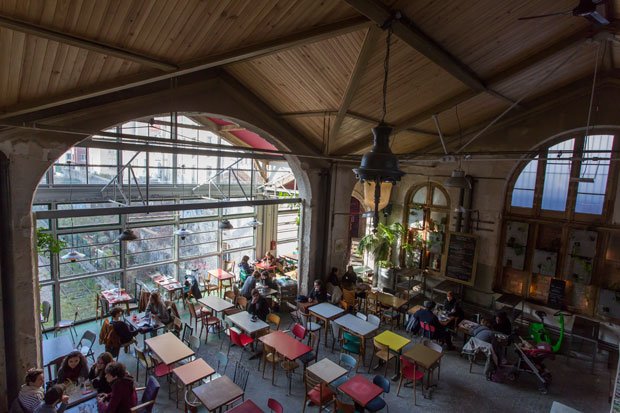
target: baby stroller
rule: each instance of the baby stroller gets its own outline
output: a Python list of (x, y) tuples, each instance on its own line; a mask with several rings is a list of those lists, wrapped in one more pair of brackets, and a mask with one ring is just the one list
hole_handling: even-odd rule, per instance
[(509, 375), (509, 379), (516, 380), (521, 372), (526, 372), (535, 375), (539, 382), (538, 390), (543, 394), (547, 394), (549, 385), (551, 384), (552, 378), (551, 372), (547, 370), (543, 361), (549, 358), (554, 360), (554, 354), (551, 346), (547, 343), (539, 343), (535, 345), (531, 344), (521, 338), (521, 343), (514, 344), (519, 360), (514, 366), (512, 371)]

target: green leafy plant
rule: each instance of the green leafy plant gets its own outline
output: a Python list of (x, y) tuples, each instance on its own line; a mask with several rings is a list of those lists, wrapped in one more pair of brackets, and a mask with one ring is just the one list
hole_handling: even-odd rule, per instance
[[(360, 240), (358, 247), (358, 254), (368, 253), (372, 255), (377, 265), (382, 268), (391, 268), (393, 265), (391, 260), (392, 256), (393, 248), (398, 240), (403, 238), (406, 231), (401, 223), (396, 222), (389, 225), (379, 223), (376, 233), (372, 233), (367, 235)], [(408, 244), (403, 244), (403, 249), (408, 248)]]
[(66, 247), (66, 242), (55, 238), (48, 232), (46, 232), (45, 228), (40, 227), (36, 229), (37, 250), (39, 254), (45, 254), (49, 253), (56, 254), (60, 253), (61, 250)]

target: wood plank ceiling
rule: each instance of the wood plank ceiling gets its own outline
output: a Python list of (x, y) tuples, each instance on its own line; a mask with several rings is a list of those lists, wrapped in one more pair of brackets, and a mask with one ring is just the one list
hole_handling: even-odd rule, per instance
[[(0, 3), (0, 117), (7, 122), (18, 115), (61, 104), (69, 99), (129, 87), (136, 81), (144, 82), (219, 66), (269, 106), (313, 145), (317, 152), (336, 155), (363, 152), (370, 144), (370, 129), (380, 119), (385, 35), (372, 20), (398, 9), (409, 19), (396, 22), (392, 42), (386, 121), (395, 126), (393, 150), (404, 154), (427, 149), (438, 143), (436, 127), (430, 116), (436, 113), (443, 132), (449, 139), (484, 125), (518, 100), (520, 112), (528, 109), (528, 102), (593, 74), (597, 43), (584, 41), (599, 30), (616, 34), (619, 0), (598, 6), (612, 23), (604, 28), (595, 27), (583, 17), (561, 16), (519, 21), (519, 17), (570, 10), (577, 5), (577, 0), (523, 0), (488, 0), (473, 2), (346, 0), (230, 0), (210, 1), (188, 0), (125, 0), (5, 0)], [(618, 66), (618, 44), (603, 41), (599, 54), (601, 72), (609, 73)]]

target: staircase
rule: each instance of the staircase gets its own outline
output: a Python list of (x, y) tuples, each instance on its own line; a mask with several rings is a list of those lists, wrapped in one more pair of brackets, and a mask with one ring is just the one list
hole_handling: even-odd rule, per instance
[(358, 256), (357, 250), (360, 238), (353, 238), (351, 242), (351, 250), (349, 264), (355, 267), (359, 266), (363, 266), (363, 257), (359, 255)]

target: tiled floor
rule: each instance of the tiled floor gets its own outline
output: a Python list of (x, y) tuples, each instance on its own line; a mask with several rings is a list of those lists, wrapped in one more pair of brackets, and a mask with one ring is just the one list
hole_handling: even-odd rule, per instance
[[(474, 365), (472, 373), (469, 373), (469, 362), (455, 351), (445, 353), (441, 363), (441, 377), (431, 399), (425, 399), (418, 391), (417, 406), (413, 406), (413, 390), (409, 387), (402, 389), (400, 397), (395, 396), (398, 382), (392, 382), (390, 393), (383, 396), (392, 412), (416, 411), (459, 412), (549, 412), (552, 402), (557, 401), (585, 412), (609, 412), (608, 397), (609, 393), (610, 375), (605, 363), (597, 363), (595, 372), (591, 374), (589, 362), (572, 359), (567, 363), (566, 357), (560, 356), (546, 363), (554, 378), (547, 395), (539, 394), (535, 377), (524, 373), (514, 382), (507, 381), (502, 383), (487, 381), (482, 373), (483, 365)], [(276, 386), (271, 386), (270, 371), (263, 380), (256, 360), (249, 360), (249, 352), (233, 347), (230, 353), (231, 362), (226, 373), (232, 376), (235, 362), (240, 360), (251, 370), (246, 390), (246, 398), (252, 399), (258, 406), (267, 411), (267, 400), (274, 397), (283, 404), (286, 412), (301, 412), (303, 407), (304, 389), (301, 373), (293, 376), (292, 395), (287, 395), (287, 379), (281, 369), (276, 370)], [(223, 334), (221, 339), (215, 334), (210, 334), (208, 344), (204, 345), (204, 333), (198, 354), (212, 366), (216, 366), (215, 357), (223, 340), (223, 352), (227, 350), (228, 340)], [(166, 412), (183, 411), (183, 402), (176, 409), (175, 400), (168, 400), (168, 383), (163, 378), (160, 382), (162, 387), (154, 412)], [(131, 352), (127, 354), (121, 351), (119, 361), (124, 363), (135, 377), (136, 361)], [(321, 343), (319, 358), (327, 357), (337, 362), (339, 355), (338, 348), (333, 352)], [(99, 333), (100, 323), (92, 322), (78, 326), (79, 335), (87, 329)], [(383, 374), (383, 368), (368, 374), (368, 366), (360, 366), (359, 372), (372, 380), (373, 374)], [(287, 328), (289, 323), (287, 316), (283, 314), (282, 329)], [(185, 312), (182, 316), (184, 322), (189, 322), (189, 314)], [(139, 380), (143, 384), (144, 372), (141, 368)], [(308, 407), (306, 411), (317, 411), (317, 407)], [(98, 345), (95, 354), (104, 350)], [(510, 359), (516, 357), (509, 352)], [(368, 353), (366, 361), (371, 357)], [(391, 373), (394, 367), (390, 366)]]

